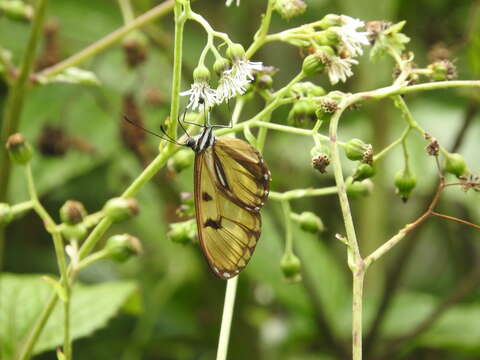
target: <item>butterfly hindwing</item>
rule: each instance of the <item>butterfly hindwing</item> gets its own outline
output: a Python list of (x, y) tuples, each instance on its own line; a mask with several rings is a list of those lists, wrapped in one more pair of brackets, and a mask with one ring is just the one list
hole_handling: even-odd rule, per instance
[(195, 164), (195, 199), (196, 215), (199, 241), (210, 266), (215, 274), (225, 280), (234, 276), (244, 268), (250, 259), (260, 235), (261, 227), (261, 220), (259, 211), (268, 195), (270, 175), (259, 153), (247, 143), (237, 138), (216, 138), (215, 144), (201, 153), (196, 153)]

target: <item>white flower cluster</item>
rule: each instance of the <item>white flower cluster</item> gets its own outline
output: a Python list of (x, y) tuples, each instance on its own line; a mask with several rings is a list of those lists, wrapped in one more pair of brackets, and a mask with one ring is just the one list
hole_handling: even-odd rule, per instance
[(206, 80), (197, 81), (192, 84), (190, 89), (179, 94), (182, 96), (189, 96), (189, 101), (187, 108), (192, 110), (201, 109), (209, 109), (214, 106), (242, 94), (246, 93), (246, 86), (254, 79), (253, 75), (253, 71), (262, 71), (262, 62), (251, 62), (245, 59), (238, 59), (233, 62), (232, 68), (224, 70), (219, 80), (217, 89), (212, 89)]
[(347, 78), (353, 75), (351, 68), (353, 64), (358, 64), (358, 61), (353, 58), (363, 54), (363, 50), (362, 46), (369, 45), (368, 34), (367, 32), (356, 31), (365, 25), (362, 21), (342, 14), (339, 18), (342, 25), (333, 27), (332, 28), (338, 35), (340, 40), (339, 51), (343, 56), (330, 56), (327, 63), (327, 68), (328, 74), (331, 84), (335, 84), (340, 81), (345, 82)]

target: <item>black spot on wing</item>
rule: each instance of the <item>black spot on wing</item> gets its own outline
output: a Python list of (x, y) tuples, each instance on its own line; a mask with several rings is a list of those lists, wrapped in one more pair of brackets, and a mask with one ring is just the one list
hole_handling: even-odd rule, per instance
[(221, 226), (220, 220), (207, 219), (204, 224), (204, 228), (210, 227), (214, 229), (218, 229), (222, 227)]
[(202, 195), (202, 199), (205, 201), (211, 201), (213, 199), (207, 192), (203, 192)]

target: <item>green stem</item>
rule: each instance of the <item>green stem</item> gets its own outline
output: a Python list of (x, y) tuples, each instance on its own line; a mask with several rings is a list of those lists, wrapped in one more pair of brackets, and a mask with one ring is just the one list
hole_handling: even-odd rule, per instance
[(151, 22), (165, 15), (171, 11), (175, 2), (174, 0), (167, 0), (156, 6), (150, 10), (139, 16), (132, 21), (85, 48), (79, 52), (57, 64), (44, 70), (39, 73), (39, 76), (49, 77), (62, 72), (69, 67), (76, 66), (102, 51), (111, 46), (123, 38), (126, 34)]
[(339, 120), (341, 115), (345, 108), (349, 106), (352, 99), (344, 98), (339, 105), (339, 109), (334, 114), (331, 119), (329, 132), (331, 144), (331, 154), (335, 179), (339, 197), (342, 213), (347, 235), (347, 241), (348, 263), (353, 275), (352, 319), (352, 350), (353, 360), (362, 360), (362, 295), (363, 289), (364, 267), (363, 260), (360, 254), (348, 198), (341, 164), (337, 141), (337, 133)]
[[(284, 87), (278, 91), (274, 95), (275, 97), (273, 101), (268, 104), (262, 111), (254, 117), (265, 122), (269, 122), (271, 119), (271, 115), (273, 111), (278, 105), (280, 101), (289, 90), (298, 82), (302, 80), (305, 76), (301, 71)], [(259, 131), (257, 139), (257, 147), (259, 151), (263, 150), (267, 132), (267, 127), (262, 127)]]
[(64, 352), (66, 360), (70, 360), (72, 356), (72, 348), (70, 334), (70, 303), (71, 293), (69, 283), (66, 257), (64, 251), (64, 247), (62, 238), (55, 223), (48, 213), (39, 201), (35, 186), (30, 164), (25, 165), (25, 170), (29, 194), (31, 198), (33, 208), (44, 222), (46, 228), (52, 235), (56, 255), (63, 286), (65, 291), (66, 297), (64, 304)]
[(291, 209), (289, 201), (285, 199), (281, 201), (282, 209), (284, 217), (285, 229), (285, 254), (293, 254), (293, 233), (291, 217)]
[(258, 50), (265, 42), (266, 37), (270, 26), (273, 9), (273, 6), (276, 0), (268, 0), (267, 8), (262, 20), (260, 27), (254, 37), (254, 40), (250, 47), (247, 49), (246, 54), (247, 59), (250, 59)]
[(363, 297), (363, 285), (365, 273), (365, 268), (361, 266), (353, 272), (353, 286), (352, 309), (352, 360), (362, 360), (362, 329)]
[(11, 209), (12, 212), (15, 218), (21, 215), (25, 212), (30, 210), (33, 209), (34, 204), (32, 200), (29, 200), (12, 206)]
[(389, 145), (384, 148), (381, 152), (377, 153), (374, 157), (374, 162), (379, 160), (383, 157), (391, 150), (398, 145), (404, 142), (406, 139), (411, 129), (411, 127), (409, 124), (398, 139), (394, 141)]
[(336, 185), (331, 187), (327, 187), (318, 189), (298, 189), (292, 190), (282, 193), (271, 191), (268, 197), (273, 200), (282, 201), (303, 198), (307, 197), (322, 196), (336, 194), (337, 190)]
[(132, 6), (130, 0), (118, 0), (119, 5), (121, 10), (124, 21), (124, 23), (129, 23), (133, 21), (135, 17), (134, 14)]
[[(177, 120), (179, 113), (180, 99), (179, 92), (180, 94), (181, 80), (182, 57), (183, 37), (183, 31), (186, 17), (182, 15), (182, 6), (180, 3), (176, 3), (174, 8), (175, 20), (175, 33), (173, 74), (172, 83), (171, 98), (170, 121), (168, 129), (168, 135), (175, 140), (177, 136)], [(170, 144), (171, 149), (176, 144)]]
[(237, 286), (238, 280), (238, 276), (234, 277), (234, 278), (227, 280), (225, 298), (223, 311), (222, 316), (222, 320), (217, 351), (216, 360), (226, 360), (227, 358), (228, 346), (234, 307)]
[(2, 169), (0, 176), (0, 201), (4, 201), (6, 197), (10, 175), (10, 162), (4, 145), (10, 135), (18, 131), (27, 84), (29, 79), (35, 58), (35, 52), (40, 38), (42, 34), (42, 29), (48, 0), (39, 0), (36, 8), (26, 49), (23, 57), (18, 76), (12, 87), (10, 88), (6, 102), (0, 138), (0, 169)]

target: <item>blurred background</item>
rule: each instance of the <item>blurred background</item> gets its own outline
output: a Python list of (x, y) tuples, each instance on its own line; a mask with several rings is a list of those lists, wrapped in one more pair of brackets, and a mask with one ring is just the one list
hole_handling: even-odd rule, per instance
[[(69, 199), (81, 201), (90, 213), (101, 209), (105, 201), (121, 193), (157, 153), (158, 139), (124, 125), (121, 114), (125, 114), (156, 130), (169, 113), (173, 34), (171, 14), (143, 28), (145, 43), (133, 50), (127, 41), (109, 48), (80, 66), (97, 74), (102, 86), (59, 84), (35, 87), (27, 94), (20, 130), (36, 147), (32, 167), (42, 202), (57, 221), (59, 208)], [(137, 194), (141, 212), (133, 220), (113, 226), (108, 234), (128, 232), (140, 238), (146, 253), (122, 265), (107, 260), (94, 264), (81, 273), (78, 281), (89, 286), (116, 285), (77, 305), (76, 334), (83, 335), (74, 342), (75, 359), (211, 359), (215, 357), (226, 283), (212, 276), (196, 244), (177, 244), (167, 239), (168, 223), (181, 220), (176, 214), (182, 192), (193, 192), (192, 168), (178, 174), (165, 168)], [(350, 350), (351, 274), (347, 267), (345, 247), (333, 237), (344, 229), (336, 195), (292, 201), (294, 212), (313, 211), (322, 218), (327, 231), (314, 236), (295, 227), (294, 248), (302, 263), (302, 281), (294, 284), (285, 281), (279, 266), (284, 247), (284, 229), (279, 202), (269, 201), (262, 212), (264, 225), (260, 241), (249, 267), (240, 275), (228, 359), (302, 360), (347, 358)], [(480, 231), (432, 217), (368, 270), (365, 287), (365, 353), (367, 359), (480, 359)], [(364, 20), (408, 21), (402, 32), (412, 38), (408, 48), (415, 53), (415, 63), (424, 68), (440, 52), (456, 63), (459, 79), (479, 79), (480, 69), (480, 1), (467, 0), (365, 1), (344, 0), (309, 0), (306, 14), (287, 22), (274, 13), (271, 32), (317, 20), (329, 13), (345, 14)], [(393, 175), (404, 166), (400, 147), (394, 150), (379, 166), (371, 195), (351, 198), (362, 255), (366, 255), (422, 213), (430, 202), (437, 180), (434, 163), (424, 152), (425, 141), (415, 133), (408, 140), (418, 185), (406, 204), (395, 193)], [(78, 1), (55, 0), (49, 4), (43, 38), (35, 66), (38, 71), (73, 54), (124, 24), (116, 0)], [(405, 96), (416, 120), (446, 148), (464, 155), (471, 170), (479, 174), (479, 92), (452, 89)], [(314, 144), (308, 138), (269, 131), (263, 155), (273, 174), (272, 190), (285, 191), (297, 188), (333, 186), (332, 170), (323, 175), (311, 168), (310, 150)], [(8, 226), (2, 272), (24, 274), (58, 274), (53, 245), (38, 216), (32, 211)], [(344, 142), (357, 136), (380, 150), (399, 136), (405, 124), (390, 100), (366, 103), (343, 117), (339, 136)], [(265, 1), (241, 0), (241, 7), (225, 7), (224, 0), (201, 0), (191, 5), (217, 30), (225, 32), (248, 48), (265, 8)], [(47, 284), (14, 293), (4, 276), (0, 334), (3, 338), (2, 358), (9, 359), (8, 339), (21, 338), (27, 329), (12, 328), (9, 319), (15, 311), (33, 319), (39, 309), (29, 302), (32, 295), (44, 299), (49, 291)], [(346, 84), (334, 89), (323, 76), (311, 80), (327, 89), (354, 92), (388, 85), (392, 79), (393, 61), (387, 59), (371, 64), (366, 53)], [(272, 87), (278, 90), (300, 70), (302, 60), (297, 48), (281, 43), (269, 43), (252, 59), (279, 68)], [(480, 224), (479, 194), (454, 188), (443, 193), (438, 211)], [(15, 64), (23, 56), (30, 25), (0, 17), (0, 47), (11, 50)], [(187, 89), (206, 37), (195, 23), (188, 22), (185, 33), (183, 89)], [(15, 166), (9, 192), (9, 203), (14, 204), (28, 199), (25, 180), (19, 168)], [(56, 338), (44, 339), (36, 359), (52, 359), (62, 331), (58, 327)], [(137, 16), (160, 2), (154, 0), (131, 0)], [(260, 97), (249, 102), (241, 118), (248, 119), (263, 107)], [(285, 123), (290, 106), (284, 106), (273, 114), (273, 122)], [(215, 112), (215, 121), (227, 123), (232, 112), (226, 107)], [(0, 81), (0, 109), (5, 99), (6, 85)], [(343, 158), (347, 175), (355, 165)], [(104, 311), (95, 325), (92, 321), (97, 311)]]

